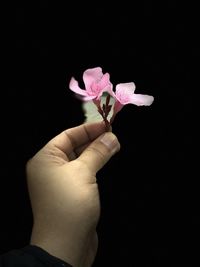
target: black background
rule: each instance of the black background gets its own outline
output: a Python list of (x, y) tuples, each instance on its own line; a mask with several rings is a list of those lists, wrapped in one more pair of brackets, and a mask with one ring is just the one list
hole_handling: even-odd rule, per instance
[(121, 82), (135, 82), (138, 93), (153, 95), (156, 99), (151, 107), (126, 106), (118, 115), (113, 125), (113, 131), (118, 137), (121, 143), (121, 151), (97, 174), (102, 206), (101, 220), (98, 227), (99, 237), (99, 249), (94, 266), (199, 266), (199, 229), (200, 225), (198, 175), (195, 171), (196, 166), (195, 145), (195, 135), (198, 121), (195, 117), (195, 101), (198, 85), (198, 67), (199, 54), (197, 10), (195, 6), (176, 1), (139, 1), (114, 3), (102, 2), (85, 3), (62, 1), (51, 2), (43, 0), (26, 4), (17, 4), (8, 8), (5, 21), (5, 49), (3, 53), (6, 57), (4, 68), (6, 72), (6, 84), (1, 91), (1, 178), (0, 197), (1, 201), (0, 244), (1, 253), (28, 244), (32, 225), (32, 215), (26, 186), (25, 171), (25, 164), (47, 141), (64, 129), (81, 124), (84, 119), (80, 101), (74, 98), (67, 86), (72, 75), (81, 82), (83, 71), (88, 68), (99, 66), (106, 72), (111, 73), (111, 80), (114, 85)]

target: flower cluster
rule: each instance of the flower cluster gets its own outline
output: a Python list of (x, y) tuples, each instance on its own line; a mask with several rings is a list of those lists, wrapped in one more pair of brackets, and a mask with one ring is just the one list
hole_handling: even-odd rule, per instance
[[(113, 121), (117, 113), (121, 110), (124, 105), (129, 104), (134, 104), (138, 106), (147, 106), (151, 105), (154, 99), (153, 96), (139, 94), (135, 94), (135, 85), (133, 82), (127, 83), (121, 83), (116, 85), (115, 92), (113, 89), (113, 85), (110, 81), (110, 77), (109, 73), (103, 74), (102, 70), (100, 67), (88, 69), (83, 73), (83, 80), (85, 85), (85, 89), (80, 88), (77, 81), (72, 77), (68, 87), (74, 92), (80, 96), (83, 101), (92, 101), (96, 106), (98, 111), (101, 115), (108, 129)], [(111, 97), (115, 100), (113, 106), (113, 113), (109, 122), (107, 119), (112, 107), (110, 103), (110, 99)], [(105, 92), (107, 93), (106, 102), (102, 104), (101, 101), (102, 97)]]

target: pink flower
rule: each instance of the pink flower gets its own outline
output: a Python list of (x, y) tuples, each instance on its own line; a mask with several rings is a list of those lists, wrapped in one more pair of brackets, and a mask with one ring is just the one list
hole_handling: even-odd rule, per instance
[(123, 106), (127, 104), (134, 104), (138, 106), (147, 106), (151, 105), (154, 100), (153, 96), (139, 94), (135, 94), (135, 84), (132, 82), (128, 83), (121, 83), (116, 86), (116, 92), (112, 94), (113, 96), (116, 100), (114, 108), (114, 112), (115, 114), (120, 111)]
[(107, 91), (108, 92), (112, 92), (112, 85), (110, 81), (110, 77), (109, 73), (107, 73), (103, 74), (102, 70), (99, 66), (95, 68), (87, 69), (83, 74), (83, 79), (85, 86), (85, 90), (81, 89), (79, 86), (77, 81), (72, 76), (69, 86), (70, 89), (77, 94), (81, 95), (83, 100), (87, 101), (90, 100), (95, 99), (99, 100), (103, 93), (103, 92)]

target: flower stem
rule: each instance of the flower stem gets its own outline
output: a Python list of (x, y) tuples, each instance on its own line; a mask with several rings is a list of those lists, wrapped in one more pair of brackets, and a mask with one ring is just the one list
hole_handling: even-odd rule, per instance
[(106, 132), (109, 131), (110, 127), (110, 123), (107, 118), (110, 111), (109, 103), (110, 101), (110, 95), (108, 95), (106, 99), (106, 102), (103, 108), (103, 110), (100, 103), (100, 100), (93, 100), (93, 102), (97, 107), (97, 109), (99, 113), (102, 117), (105, 124), (105, 128)]
[(104, 117), (105, 126), (105, 130), (106, 132), (110, 131), (110, 122), (105, 118)]

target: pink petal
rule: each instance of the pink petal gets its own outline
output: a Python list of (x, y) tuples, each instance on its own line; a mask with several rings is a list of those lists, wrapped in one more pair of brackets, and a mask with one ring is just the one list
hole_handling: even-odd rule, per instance
[(110, 77), (109, 73), (105, 73), (102, 77), (99, 83), (98, 84), (100, 88), (105, 89), (103, 88), (107, 87), (111, 85), (110, 81)]
[(125, 94), (124, 93), (132, 95), (134, 92), (136, 87), (134, 83), (132, 82), (128, 83), (121, 83), (116, 85), (116, 95), (117, 93), (121, 93)]
[(87, 96), (87, 92), (79, 87), (78, 82), (73, 78), (75, 77), (72, 77), (69, 84), (69, 88), (74, 92), (83, 96)]
[(110, 81), (110, 77), (109, 73), (105, 73), (107, 74), (104, 74), (102, 78), (98, 84), (99, 91), (98, 94), (97, 99), (98, 99), (102, 96), (103, 92), (107, 92), (112, 95), (113, 95), (114, 92), (112, 92), (113, 85), (112, 84)]
[(134, 104), (138, 106), (149, 106), (153, 103), (154, 99), (154, 97), (153, 96), (138, 94), (133, 94), (131, 98), (132, 98), (130, 103)]
[(96, 96), (92, 95), (94, 96), (88, 96), (90, 95), (83, 97), (82, 100), (84, 101), (88, 101), (92, 100), (96, 98)]
[(154, 100), (155, 99), (151, 96), (139, 94), (134, 94), (135, 89), (135, 85), (132, 81), (131, 83), (122, 83), (117, 85), (116, 88), (116, 94), (115, 96), (118, 101), (123, 105), (130, 104), (130, 103), (134, 104), (138, 106), (142, 106), (143, 105), (147, 106), (151, 105)]
[(107, 92), (115, 99), (116, 98), (115, 93), (113, 90), (113, 85), (114, 84), (110, 83), (110, 86), (106, 88), (106, 92)]
[(87, 69), (83, 74), (83, 79), (86, 89), (86, 91), (90, 91), (90, 88), (91, 86), (94, 82), (97, 83), (100, 81), (103, 75), (102, 70), (100, 67), (95, 67), (97, 68)]
[(122, 83), (117, 85), (116, 88), (116, 92), (115, 96), (118, 101), (122, 104), (124, 105), (127, 104), (131, 103), (132, 95), (133, 97), (135, 89), (135, 85), (132, 81), (131, 83)]

